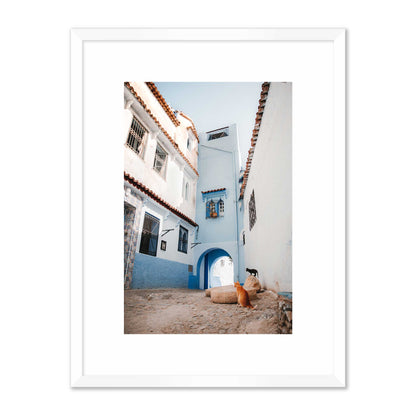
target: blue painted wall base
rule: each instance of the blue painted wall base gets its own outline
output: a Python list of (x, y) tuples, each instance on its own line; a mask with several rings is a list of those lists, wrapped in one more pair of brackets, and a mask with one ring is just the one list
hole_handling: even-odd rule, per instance
[(189, 289), (199, 289), (199, 281), (198, 276), (193, 275), (189, 275), (188, 288)]
[(189, 273), (187, 264), (171, 261), (151, 256), (140, 253), (136, 253), (132, 277), (131, 289), (158, 288), (188, 288)]

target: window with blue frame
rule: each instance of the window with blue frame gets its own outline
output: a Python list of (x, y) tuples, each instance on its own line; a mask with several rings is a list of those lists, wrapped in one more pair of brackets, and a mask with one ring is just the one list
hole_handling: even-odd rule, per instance
[(157, 250), (158, 239), (159, 231), (159, 223), (160, 223), (159, 219), (147, 213), (145, 213), (141, 238), (140, 247), (139, 251), (144, 254), (156, 256)]
[(205, 204), (206, 210), (206, 219), (223, 217), (225, 212), (225, 204), (224, 199), (227, 198), (226, 187), (220, 188), (209, 191), (202, 191), (202, 198)]
[(181, 226), (180, 225), (179, 232), (178, 251), (185, 253), (187, 253), (188, 243), (188, 230)]
[(216, 201), (212, 200), (207, 201), (206, 204), (206, 218), (216, 218), (224, 216), (224, 200), (220, 199)]
[(214, 218), (218, 217), (218, 210), (217, 203), (216, 203), (212, 200), (206, 202), (206, 218)]

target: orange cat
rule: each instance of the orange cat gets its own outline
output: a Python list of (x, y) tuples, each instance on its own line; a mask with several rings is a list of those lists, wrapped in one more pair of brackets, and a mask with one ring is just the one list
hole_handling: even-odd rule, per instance
[(235, 282), (234, 285), (236, 287), (237, 293), (238, 304), (242, 306), (242, 307), (246, 307), (254, 309), (258, 306), (253, 307), (250, 302), (248, 292), (241, 286), (239, 282)]

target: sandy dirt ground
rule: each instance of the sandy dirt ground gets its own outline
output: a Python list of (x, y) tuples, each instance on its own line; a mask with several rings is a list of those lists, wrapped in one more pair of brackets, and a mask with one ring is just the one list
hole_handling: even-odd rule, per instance
[(257, 305), (255, 310), (240, 307), (235, 304), (216, 304), (212, 302), (210, 297), (206, 297), (204, 291), (183, 289), (134, 289), (125, 291), (124, 303), (125, 309), (124, 327), (126, 334), (152, 333), (197, 334), (250, 334), (267, 333), (274, 334), (281, 333), (278, 326), (277, 297), (272, 291), (265, 291), (257, 294), (256, 298), (252, 300), (253, 307)]

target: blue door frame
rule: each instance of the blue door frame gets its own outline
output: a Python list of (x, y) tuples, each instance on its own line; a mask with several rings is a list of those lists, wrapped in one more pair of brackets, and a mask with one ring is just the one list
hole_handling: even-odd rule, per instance
[[(198, 274), (197, 281), (199, 281), (200, 271), (200, 267), (202, 263), (202, 259), (204, 262), (204, 289), (207, 289), (209, 286), (209, 274), (213, 265), (218, 258), (226, 256), (227, 257), (231, 257), (228, 252), (220, 248), (212, 248), (205, 251), (200, 257), (197, 264), (197, 272)], [(234, 264), (234, 267), (238, 267), (238, 265)]]

